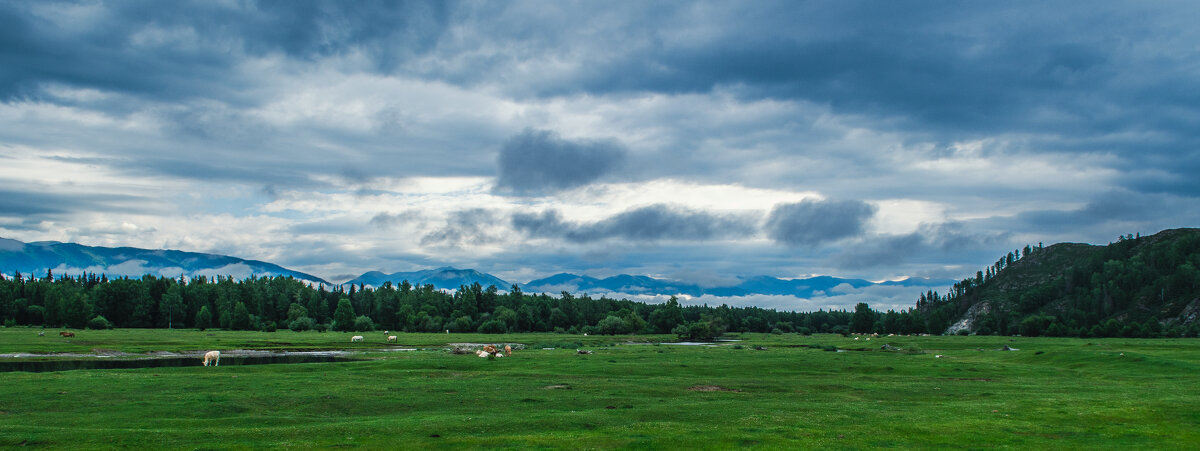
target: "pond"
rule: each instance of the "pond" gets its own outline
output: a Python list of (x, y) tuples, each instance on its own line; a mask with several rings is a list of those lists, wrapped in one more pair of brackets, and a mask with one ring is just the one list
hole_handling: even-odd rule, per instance
[[(201, 354), (181, 354), (161, 352), (148, 355), (142, 355), (121, 353), (105, 354), (55, 354), (47, 355), (25, 354), (9, 354), (0, 359), (0, 372), (45, 372), (94, 369), (123, 369), (198, 366), (203, 366)], [(220, 366), (239, 365), (286, 364), (345, 362), (364, 360), (352, 356), (350, 351), (265, 351), (238, 350), (222, 352)], [(31, 357), (40, 358), (36, 360), (26, 359)]]

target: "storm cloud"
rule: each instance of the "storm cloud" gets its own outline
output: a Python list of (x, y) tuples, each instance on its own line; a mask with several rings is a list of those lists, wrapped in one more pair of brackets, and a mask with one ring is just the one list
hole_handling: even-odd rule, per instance
[(753, 220), (744, 216), (718, 214), (659, 204), (629, 210), (595, 222), (587, 223), (572, 223), (564, 221), (557, 210), (549, 210), (539, 214), (519, 213), (512, 216), (513, 228), (532, 237), (547, 238), (559, 238), (578, 243), (586, 243), (613, 238), (635, 241), (679, 240), (688, 241), (700, 241), (748, 236), (754, 232)]
[(496, 187), (498, 192), (510, 192), (522, 195), (531, 195), (557, 191), (589, 184), (620, 167), (628, 151), (614, 140), (565, 140), (556, 133), (544, 130), (528, 130), (509, 139), (500, 149)]
[(863, 234), (867, 222), (877, 211), (877, 207), (862, 201), (848, 200), (805, 200), (797, 203), (781, 204), (776, 206), (771, 210), (764, 227), (769, 238), (781, 244), (811, 247)]

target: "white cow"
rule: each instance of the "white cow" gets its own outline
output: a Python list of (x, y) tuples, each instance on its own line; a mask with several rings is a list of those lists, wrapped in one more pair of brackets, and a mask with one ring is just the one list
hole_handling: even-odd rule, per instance
[(393, 343), (398, 342), (398, 337), (396, 336), (388, 336), (387, 338), (387, 342), (389, 343)]
[(351, 342), (362, 342), (364, 339), (364, 337), (359, 335), (357, 335), (351, 337)]
[(213, 366), (219, 366), (220, 352), (214, 350), (206, 353), (203, 358), (203, 366), (209, 366), (210, 362), (213, 363)]

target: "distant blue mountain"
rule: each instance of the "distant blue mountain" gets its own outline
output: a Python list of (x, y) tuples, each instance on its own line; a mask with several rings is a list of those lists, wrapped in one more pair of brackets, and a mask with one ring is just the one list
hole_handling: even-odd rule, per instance
[(7, 275), (19, 271), (26, 275), (43, 276), (49, 269), (73, 275), (85, 272), (115, 276), (141, 277), (146, 274), (174, 277), (183, 276), (228, 276), (239, 278), (283, 275), (317, 283), (330, 284), (316, 276), (284, 268), (274, 264), (222, 255), (171, 250), (155, 250), (127, 247), (113, 248), (47, 241), (27, 243), (10, 239), (0, 238), (0, 271)]
[(432, 285), (438, 289), (452, 290), (464, 285), (469, 286), (477, 282), (484, 287), (493, 285), (500, 289), (507, 290), (512, 285), (497, 277), (471, 269), (458, 269), (450, 267), (443, 267), (435, 269), (387, 274), (377, 271), (373, 271), (365, 273), (356, 278), (346, 282), (342, 285), (357, 285), (361, 284), (375, 287), (379, 287), (388, 281), (397, 286), (404, 280), (415, 286)]
[(605, 292), (635, 294), (678, 294), (694, 296), (706, 295), (717, 296), (786, 295), (807, 298), (829, 292), (842, 285), (857, 289), (875, 285), (885, 286), (894, 285), (909, 287), (920, 286), (941, 287), (951, 284), (955, 281), (947, 280), (911, 278), (905, 280), (876, 283), (860, 279), (847, 279), (825, 276), (800, 279), (782, 279), (766, 276), (740, 278), (740, 283), (728, 286), (708, 287), (677, 281), (651, 278), (646, 276), (618, 275), (602, 279), (566, 273), (561, 273), (545, 278), (531, 281), (520, 286), (527, 292)]

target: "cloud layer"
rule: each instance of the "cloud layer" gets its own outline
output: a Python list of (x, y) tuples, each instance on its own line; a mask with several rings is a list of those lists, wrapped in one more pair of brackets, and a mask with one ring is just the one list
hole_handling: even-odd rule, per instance
[(327, 278), (380, 270), (388, 273), (448, 265), (472, 267), (518, 281), (565, 271), (602, 277), (618, 273), (687, 274), (713, 282), (741, 275), (792, 277), (822, 274), (878, 280), (909, 275), (958, 278), (1029, 242), (1108, 242), (1118, 235), (1200, 225), (1200, 53), (1200, 5), (1096, 1), (1081, 9), (1037, 2), (956, 5), (861, 2), (718, 2), (603, 4), (527, 2), (133, 2), (7, 2), (0, 5), (0, 220), (0, 237), (224, 253), (273, 262)]

